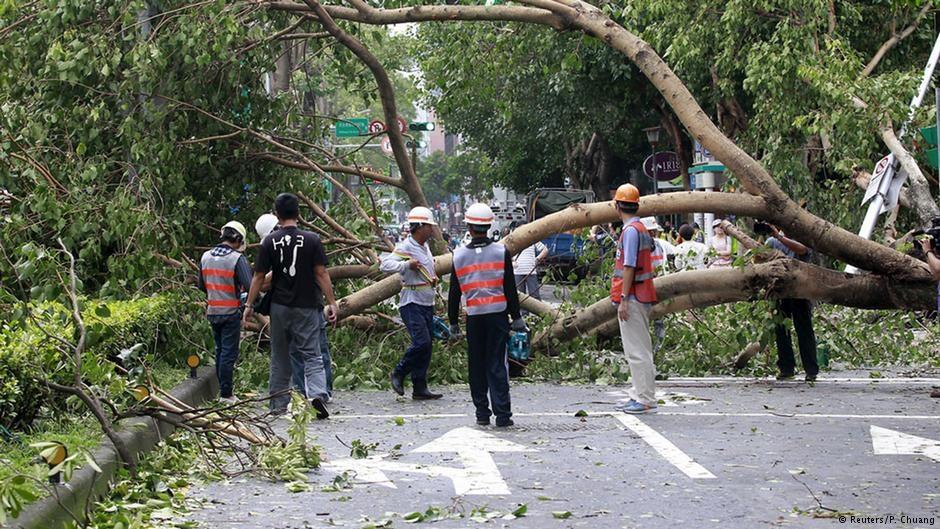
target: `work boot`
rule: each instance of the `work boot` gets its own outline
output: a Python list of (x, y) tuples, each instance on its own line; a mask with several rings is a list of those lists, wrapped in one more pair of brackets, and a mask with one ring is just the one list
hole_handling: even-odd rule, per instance
[(327, 419), (330, 415), (323, 402), (320, 398), (315, 398), (311, 400), (311, 405), (316, 411), (316, 419), (321, 420)]
[(390, 380), (393, 391), (400, 396), (404, 396), (403, 377), (394, 371), (390, 375)]
[(441, 394), (432, 393), (428, 388), (426, 383), (418, 383), (414, 384), (413, 392), (412, 396), (413, 400), (434, 400), (442, 398), (443, 395)]

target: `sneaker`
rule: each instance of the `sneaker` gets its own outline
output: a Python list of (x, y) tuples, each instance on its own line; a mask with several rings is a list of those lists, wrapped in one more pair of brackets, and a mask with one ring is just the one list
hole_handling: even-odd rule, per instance
[(625, 413), (634, 414), (644, 414), (653, 412), (657, 407), (654, 405), (649, 405), (641, 403), (637, 401), (633, 401), (623, 407), (621, 411)]
[(817, 380), (817, 375), (815, 374), (807, 374), (805, 377), (805, 381), (808, 382), (816, 382)]
[(311, 405), (316, 411), (316, 416), (318, 420), (322, 420), (327, 419), (330, 415), (323, 402), (320, 398), (315, 398), (311, 400)]
[(234, 405), (238, 403), (239, 399), (233, 395), (234, 396), (226, 397), (221, 397), (220, 396), (219, 401), (228, 405)]
[(477, 418), (475, 423), (479, 426), (489, 426), (490, 422), (489, 418)]
[(622, 411), (627, 407), (637, 403), (635, 402), (638, 402), (631, 398), (626, 402), (617, 404), (613, 407), (618, 411)]
[(400, 396), (404, 396), (404, 387), (403, 385), (404, 381), (402, 376), (397, 374), (393, 371), (389, 375), (391, 387), (396, 394)]
[(776, 376), (776, 380), (782, 381), (793, 380), (795, 376), (796, 375), (792, 372), (781, 372)]
[(501, 420), (497, 419), (496, 423), (496, 427), (504, 428), (505, 427), (509, 427), (514, 425), (514, 422), (510, 419)]

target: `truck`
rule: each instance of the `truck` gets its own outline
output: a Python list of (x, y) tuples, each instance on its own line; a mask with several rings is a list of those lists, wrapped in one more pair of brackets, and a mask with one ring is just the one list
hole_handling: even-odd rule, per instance
[[(528, 213), (528, 221), (534, 221), (556, 212), (561, 211), (574, 204), (594, 203), (595, 199), (594, 191), (558, 188), (539, 188), (527, 195)], [(585, 241), (574, 232), (565, 232), (552, 235), (541, 241), (549, 250), (549, 254), (542, 265), (557, 272), (561, 278), (565, 278), (572, 272), (576, 272), (580, 277), (584, 275), (578, 266), (578, 260), (583, 251)]]

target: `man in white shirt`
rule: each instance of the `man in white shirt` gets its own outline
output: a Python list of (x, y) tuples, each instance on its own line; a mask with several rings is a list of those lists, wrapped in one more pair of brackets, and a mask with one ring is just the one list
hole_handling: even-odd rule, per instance
[[(538, 241), (536, 243), (526, 248), (513, 258), (513, 270), (517, 287), (520, 292), (527, 294), (536, 299), (541, 300), (539, 289), (540, 289), (537, 269), (540, 262), (548, 256), (549, 250), (545, 245)], [(511, 227), (514, 230), (519, 226), (514, 223)]]
[(399, 299), (399, 312), (411, 337), (412, 343), (390, 375), (392, 390), (400, 396), (404, 394), (404, 378), (410, 374), (412, 379), (414, 400), (430, 400), (442, 398), (441, 394), (433, 393), (428, 389), (427, 374), (432, 354), (432, 347), (435, 289), (438, 279), (435, 272), (433, 257), (427, 242), (431, 238), (436, 223), (432, 213), (427, 207), (415, 207), (408, 214), (410, 235), (396, 245), (395, 250), (381, 259), (380, 271), (398, 273), (403, 284)]
[(694, 228), (688, 224), (683, 224), (679, 229), (679, 234), (683, 242), (675, 246), (675, 256), (674, 260), (675, 266), (678, 271), (695, 269), (698, 270), (706, 269), (705, 260), (708, 249), (705, 244), (693, 240), (695, 233)]

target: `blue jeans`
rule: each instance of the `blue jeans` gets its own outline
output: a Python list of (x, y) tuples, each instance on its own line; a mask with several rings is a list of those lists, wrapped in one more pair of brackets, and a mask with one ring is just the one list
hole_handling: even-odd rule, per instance
[(210, 318), (210, 324), (212, 328), (215, 345), (215, 360), (216, 372), (219, 383), (221, 397), (226, 398), (233, 396), (233, 381), (234, 367), (239, 355), (240, 330), (241, 320), (240, 316), (222, 317)]
[(432, 351), (433, 307), (421, 305), (414, 303), (410, 303), (399, 308), (401, 317), (405, 324), (411, 338), (412, 343), (393, 371), (398, 375), (404, 376), (410, 373), (414, 389), (420, 390), (427, 387), (427, 374), (431, 358)]
[[(327, 332), (328, 322), (321, 316), (322, 325), (320, 329), (319, 344), (327, 384), (328, 394), (331, 398), (333, 389), (332, 378), (332, 374), (331, 355), (329, 347)], [(292, 376), (292, 383), (296, 391), (305, 396), (304, 383), (304, 367), (303, 360), (299, 354), (291, 354)]]

